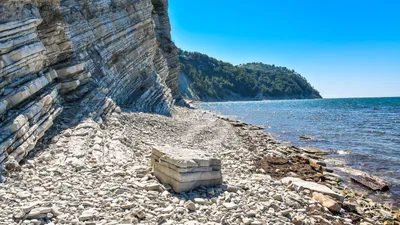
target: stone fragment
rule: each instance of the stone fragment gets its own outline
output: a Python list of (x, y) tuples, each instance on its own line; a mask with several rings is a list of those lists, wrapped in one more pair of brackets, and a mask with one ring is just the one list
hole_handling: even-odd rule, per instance
[(22, 211), (19, 211), (15, 213), (14, 216), (15, 219), (21, 219), (25, 217), (26, 213)]
[(343, 209), (344, 209), (349, 212), (355, 212), (357, 211), (356, 206), (357, 208), (357, 204), (356, 203), (352, 203), (347, 201), (344, 201), (343, 204)]
[(160, 184), (156, 183), (150, 183), (152, 184), (147, 184), (143, 187), (147, 190), (152, 191), (156, 191), (160, 190), (161, 186)]
[(142, 219), (146, 218), (146, 214), (141, 210), (138, 210), (133, 213), (137, 218)]
[(299, 178), (288, 177), (281, 179), (281, 183), (288, 184), (295, 187), (298, 191), (300, 191), (304, 189), (308, 189), (312, 191), (322, 193), (322, 194), (330, 196), (340, 201), (341, 203), (344, 199), (344, 196), (341, 195), (331, 190), (331, 189), (324, 185), (318, 184), (314, 182), (305, 181)]
[(206, 204), (207, 200), (206, 202), (206, 199), (200, 198), (196, 198), (194, 199), (195, 203), (202, 204)]
[(82, 221), (86, 221), (91, 220), (96, 217), (97, 213), (98, 212), (92, 209), (84, 211), (83, 211), (79, 217), (79, 220)]
[(229, 210), (236, 209), (237, 207), (238, 206), (234, 203), (230, 202), (231, 203), (223, 203), (223, 206)]
[(330, 198), (320, 193), (314, 192), (313, 191), (312, 198), (317, 201), (322, 205), (327, 208), (332, 212), (337, 213), (339, 213), (341, 209), (341, 206), (336, 202)]
[(274, 196), (273, 194), (273, 199), (278, 201), (282, 201), (282, 196), (279, 194), (275, 194)]
[(255, 217), (256, 216), (256, 212), (253, 210), (248, 211), (246, 214), (248, 217)]
[(386, 219), (390, 219), (389, 220), (393, 219), (393, 217), (392, 213), (382, 209), (379, 210), (379, 211), (382, 216)]
[(188, 210), (193, 211), (197, 210), (196, 209), (196, 205), (191, 201), (190, 201), (188, 202), (187, 202), (185, 206)]
[(230, 185), (228, 185), (226, 189), (228, 192), (237, 192), (238, 191), (238, 187)]
[(38, 208), (35, 208), (31, 210), (27, 216), (28, 219), (37, 219), (44, 218), (48, 215), (46, 214), (49, 213), (52, 211), (50, 207), (42, 207)]
[(32, 194), (27, 191), (21, 191), (23, 192), (18, 192), (16, 195), (18, 198), (23, 199), (29, 198), (31, 195)]

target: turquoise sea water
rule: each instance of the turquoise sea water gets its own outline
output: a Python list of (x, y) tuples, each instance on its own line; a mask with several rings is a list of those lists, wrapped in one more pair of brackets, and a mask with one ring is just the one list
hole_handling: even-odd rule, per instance
[[(264, 126), (266, 131), (270, 133), (279, 140), (286, 141), (298, 146), (312, 146), (328, 150), (332, 150), (331, 157), (337, 158), (345, 162), (351, 167), (383, 177), (392, 182), (391, 191), (396, 202), (400, 202), (400, 97), (394, 98), (361, 98), (305, 100), (264, 101), (244, 102), (232, 102), (202, 103), (196, 104), (199, 108), (216, 112), (232, 118), (241, 120), (250, 123)], [(306, 141), (298, 139), (300, 135), (310, 135), (318, 139), (316, 141)]]

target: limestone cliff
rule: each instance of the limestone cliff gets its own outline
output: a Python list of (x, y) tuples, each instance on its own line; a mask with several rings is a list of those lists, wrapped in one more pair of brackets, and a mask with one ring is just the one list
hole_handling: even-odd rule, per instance
[(64, 109), (72, 110), (73, 119), (75, 122), (84, 117), (91, 117), (97, 121), (120, 106), (129, 107), (137, 111), (152, 112), (169, 114), (171, 106), (175, 101), (182, 101), (178, 89), (179, 62), (177, 56), (177, 49), (171, 40), (167, 0), (64, 0), (60, 1), (52, 0), (35, 1), (23, 0), (0, 0), (0, 167), (9, 159), (22, 160), (34, 147)]

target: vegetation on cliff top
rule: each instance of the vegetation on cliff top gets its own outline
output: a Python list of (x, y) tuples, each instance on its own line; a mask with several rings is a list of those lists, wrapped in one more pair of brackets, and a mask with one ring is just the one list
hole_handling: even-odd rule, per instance
[(320, 93), (310, 85), (305, 78), (293, 70), (283, 67), (259, 63), (249, 63), (236, 66), (216, 59), (200, 53), (183, 51), (179, 51), (179, 57), (181, 64), (181, 76), (186, 76), (190, 81), (186, 88), (181, 86), (181, 91), (185, 97), (206, 101), (233, 100), (252, 99), (256, 100), (267, 99), (298, 99), (321, 98)]

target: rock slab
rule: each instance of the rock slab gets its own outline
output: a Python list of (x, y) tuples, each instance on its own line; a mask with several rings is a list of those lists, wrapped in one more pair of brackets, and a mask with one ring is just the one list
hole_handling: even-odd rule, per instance
[(179, 148), (168, 146), (157, 146), (152, 149), (152, 163), (154, 174), (162, 183), (171, 185), (173, 190), (176, 192), (185, 192), (196, 188), (200, 186), (214, 186), (222, 183), (221, 160), (204, 151), (198, 150)]

